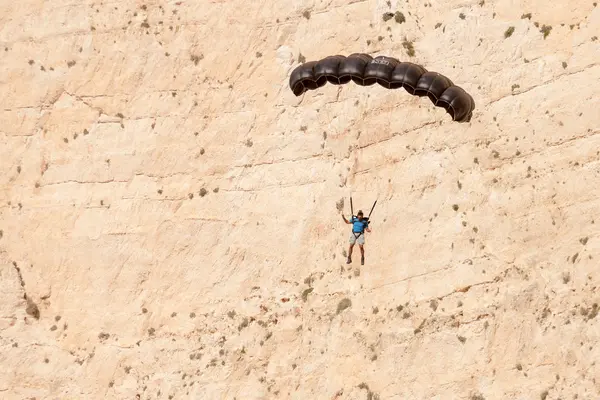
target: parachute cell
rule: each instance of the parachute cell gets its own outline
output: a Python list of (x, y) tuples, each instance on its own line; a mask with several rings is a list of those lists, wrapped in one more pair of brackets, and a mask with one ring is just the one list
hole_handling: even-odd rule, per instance
[(317, 61), (310, 61), (302, 64), (295, 68), (290, 75), (289, 84), (294, 95), (299, 96), (309, 90), (315, 90), (323, 86), (328, 82), (335, 85), (347, 84), (351, 81), (361, 86), (370, 86), (376, 84), (388, 89), (395, 89), (404, 88), (409, 94), (421, 97), (427, 96), (435, 106), (444, 108), (452, 117), (453, 121), (460, 122), (467, 122), (471, 120), (475, 104), (472, 96), (445, 76), (428, 70), (422, 66), (409, 62), (402, 62), (395, 58), (384, 56), (373, 57), (364, 53), (354, 53), (348, 56), (338, 55), (329, 56)]

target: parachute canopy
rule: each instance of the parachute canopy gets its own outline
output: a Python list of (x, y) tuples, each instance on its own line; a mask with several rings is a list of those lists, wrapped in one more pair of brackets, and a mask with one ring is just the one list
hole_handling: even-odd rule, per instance
[(454, 85), (450, 79), (436, 72), (427, 71), (424, 67), (410, 62), (401, 62), (396, 58), (384, 56), (373, 57), (364, 53), (353, 53), (347, 57), (342, 55), (335, 55), (326, 57), (318, 61), (311, 61), (301, 64), (292, 71), (289, 82), (290, 87), (295, 96), (299, 96), (308, 90), (314, 90), (323, 86), (328, 82), (335, 85), (345, 84), (352, 81), (361, 86), (370, 86), (376, 83), (388, 89), (397, 89), (402, 87), (409, 93), (420, 97), (427, 96), (435, 106), (442, 107), (452, 116), (453, 121), (460, 122), (470, 122), (475, 105), (472, 96), (459, 86)]

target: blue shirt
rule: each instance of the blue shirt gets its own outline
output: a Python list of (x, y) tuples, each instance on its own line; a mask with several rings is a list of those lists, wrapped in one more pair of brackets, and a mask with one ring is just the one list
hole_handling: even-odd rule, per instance
[(368, 226), (368, 222), (364, 221), (366, 220), (360, 221), (358, 218), (354, 217), (349, 221), (353, 224), (353, 232), (358, 233), (362, 233), (367, 226)]

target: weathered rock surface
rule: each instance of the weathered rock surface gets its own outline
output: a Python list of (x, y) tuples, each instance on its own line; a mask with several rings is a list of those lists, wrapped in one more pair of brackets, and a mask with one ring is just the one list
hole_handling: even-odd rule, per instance
[[(594, 399), (600, 396), (599, 296), (600, 202), (600, 8), (591, 0), (554, 2), (526, 1), (417, 2), (381, 1), (213, 1), (125, 1), (119, 2), (5, 1), (0, 6), (0, 397), (4, 399), (393, 399)], [(444, 74), (471, 93), (478, 105), (470, 124), (458, 124), (428, 100), (377, 87), (327, 86), (296, 99), (287, 86), (290, 71), (301, 61), (354, 52), (390, 55)], [(352, 194), (355, 208), (367, 209), (378, 199), (366, 245), (367, 263), (360, 267), (358, 248), (351, 266), (344, 264), (349, 231), (338, 208), (349, 214), (348, 195)], [(399, 10), (406, 21), (381, 17)], [(407, 43), (412, 41), (415, 55), (407, 55)]]

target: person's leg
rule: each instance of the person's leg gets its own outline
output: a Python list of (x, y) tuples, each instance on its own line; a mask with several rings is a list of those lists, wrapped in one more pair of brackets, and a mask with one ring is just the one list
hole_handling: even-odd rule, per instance
[(364, 242), (365, 244), (364, 233), (359, 239), (358, 243), (361, 254), (361, 265), (364, 265)]
[(351, 232), (349, 241), (350, 243), (348, 251), (347, 264), (350, 264), (351, 262), (351, 257), (354, 245), (356, 241), (356, 239), (353, 233), (352, 234)]

